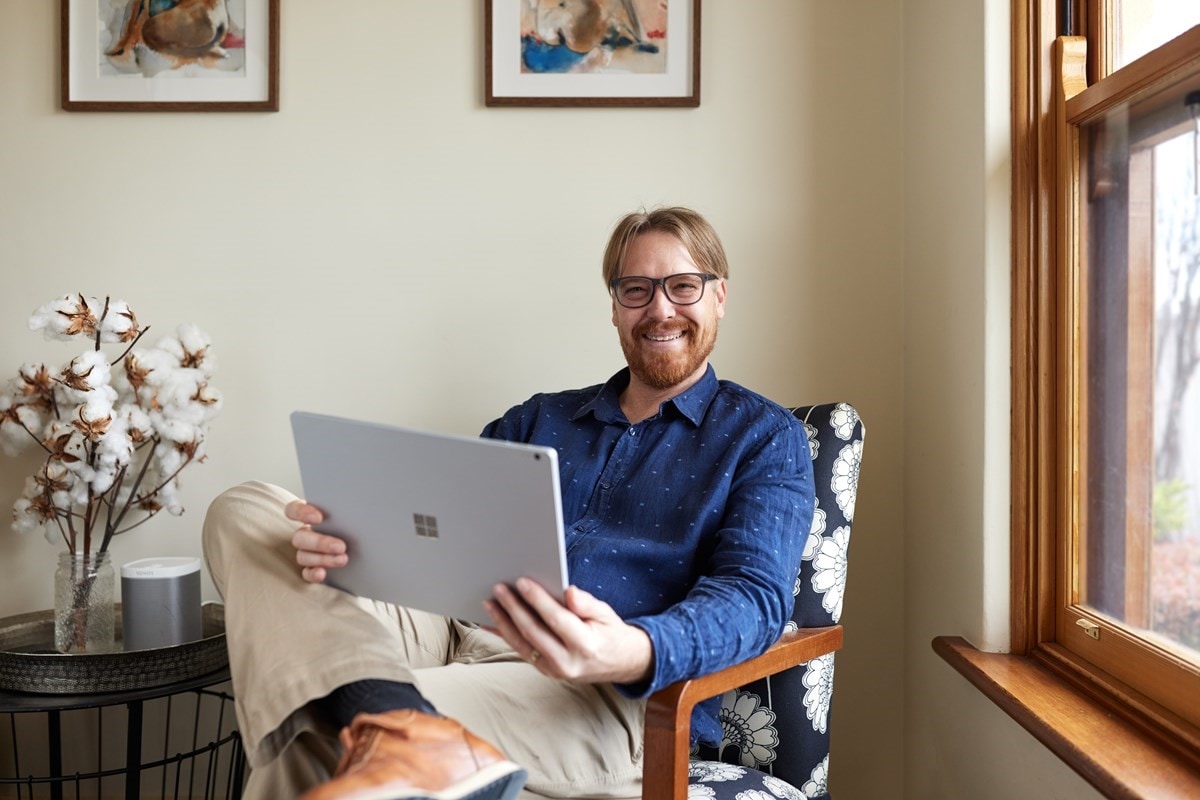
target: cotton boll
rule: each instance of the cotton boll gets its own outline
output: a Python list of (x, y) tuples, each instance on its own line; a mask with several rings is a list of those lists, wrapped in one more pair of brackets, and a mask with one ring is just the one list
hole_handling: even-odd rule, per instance
[(12, 529), (20, 535), (30, 535), (41, 534), (52, 544), (58, 543), (60, 539), (57, 526), (47, 520), (37, 511), (37, 507), (27, 498), (21, 497), (14, 503)]
[[(102, 387), (109, 390), (108, 392), (97, 390), (89, 393), (76, 412), (76, 418), (84, 425), (91, 425), (92, 429), (102, 429), (111, 425), (113, 414), (113, 403), (116, 398), (115, 392), (112, 392), (111, 387)], [(88, 437), (96, 441), (98, 436), (93, 435)]]
[(68, 490), (68, 494), (73, 505), (82, 506), (86, 506), (90, 498), (91, 487), (91, 483), (96, 477), (96, 471), (91, 467), (86, 465), (78, 471), (73, 470), (78, 478), (71, 486)]
[(81, 433), (70, 424), (57, 421), (51, 421), (43, 433), (43, 443), (52, 450), (54, 458), (66, 469), (78, 475), (86, 466), (86, 458), (85, 441)]
[(125, 301), (121, 300), (114, 300), (109, 302), (108, 312), (99, 325), (102, 342), (117, 342), (126, 343), (135, 340), (140, 330), (134, 314)]
[(177, 335), (178, 341), (185, 353), (183, 366), (198, 368), (205, 377), (211, 377), (216, 367), (216, 362), (211, 350), (211, 338), (197, 326), (191, 323), (180, 325), (177, 329)]
[(187, 369), (175, 369), (163, 375), (158, 386), (158, 402), (161, 407), (186, 407), (192, 403), (192, 397), (196, 395), (199, 389), (200, 374), (197, 370)]
[(17, 424), (7, 420), (0, 420), (0, 450), (9, 456), (16, 456), (32, 442), (31, 437)]
[(131, 368), (137, 371), (140, 367), (135, 354), (127, 354), (117, 368), (112, 370), (111, 384), (121, 397), (127, 396), (131, 397), (134, 393), (134, 385), (130, 380), (128, 372)]
[(103, 305), (97, 298), (78, 295), (66, 295), (42, 306), (34, 311), (29, 320), (29, 328), (34, 331), (42, 330), (46, 339), (66, 341), (78, 336), (91, 336), (95, 334), (98, 314), (102, 311)]
[(206, 421), (210, 420), (218, 414), (223, 405), (223, 394), (218, 390), (213, 388), (206, 383), (199, 385), (197, 394), (193, 399), (203, 410), (203, 419)]
[(185, 353), (182, 344), (177, 338), (168, 336), (160, 339), (155, 343), (154, 348), (172, 358), (175, 366), (180, 366), (185, 358)]
[(178, 451), (172, 443), (162, 443), (155, 447), (155, 456), (157, 460), (159, 470), (165, 475), (172, 475), (183, 465), (183, 454)]
[(34, 406), (26, 404), (18, 407), (16, 412), (19, 422), (36, 435), (43, 427), (46, 417), (40, 409)]
[(166, 509), (168, 513), (174, 516), (181, 516), (184, 510), (178, 498), (178, 480), (172, 480), (163, 485), (157, 498), (162, 507)]
[(98, 494), (106, 492), (111, 488), (122, 468), (131, 462), (134, 452), (128, 433), (125, 420), (119, 417), (113, 419), (110, 429), (97, 445), (95, 456), (96, 473), (91, 482), (91, 489)]
[(115, 468), (128, 464), (133, 456), (133, 445), (130, 435), (128, 418), (114, 412), (108, 430), (98, 443), (96, 454), (99, 461), (106, 465), (111, 465)]
[[(0, 395), (0, 448), (8, 455), (16, 455), (26, 448), (33, 439), (21, 424), (35, 423), (30, 430), (35, 431), (40, 427), (41, 422), (40, 415), (33, 409), (26, 411), (24, 406), (16, 406), (14, 411), (14, 398), (7, 395)], [(9, 417), (10, 412), (18, 417), (16, 421)]]
[[(49, 496), (54, 507), (58, 509), (68, 509), (71, 503), (70, 490), (76, 481), (75, 476), (64, 467), (54, 462), (47, 462), (42, 471), (42, 477), (46, 481), (47, 487), (51, 489)], [(42, 492), (42, 487), (37, 488)]]
[(16, 377), (10, 383), (11, 392), (15, 398), (20, 398), (27, 402), (36, 402), (47, 405), (52, 404), (55, 388), (53, 373), (44, 363), (26, 363), (21, 366)]
[(109, 491), (115, 483), (120, 470), (118, 466), (111, 463), (99, 465), (96, 469), (94, 474), (88, 485), (91, 492), (96, 495), (100, 495)]
[(125, 403), (115, 408), (113, 416), (122, 420), (131, 443), (138, 443), (149, 439), (153, 434), (153, 425), (149, 416), (144, 410), (132, 403)]
[(43, 533), (49, 542), (57, 542), (58, 530), (52, 511), (48, 517), (42, 487), (33, 476), (26, 477), (21, 496), (14, 502), (12, 528), (17, 532), (22, 534)]
[(86, 402), (90, 393), (100, 391), (115, 400), (116, 392), (110, 385), (111, 370), (105, 355), (99, 351), (87, 351), (74, 359), (60, 372), (61, 390), (67, 403), (74, 404)]
[(147, 350), (133, 352), (140, 368), (147, 371), (146, 383), (155, 386), (159, 385), (174, 370), (178, 367), (178, 361), (176, 357), (160, 348), (154, 348)]
[(204, 408), (196, 404), (165, 406), (158, 415), (159, 424), (163, 426), (169, 426), (177, 432), (170, 435), (171, 440), (182, 443), (203, 436), (203, 426), (205, 421)]
[(23, 483), (21, 497), (31, 501), (39, 496), (42, 492), (42, 488), (34, 476), (27, 476)]
[(13, 520), (12, 527), (15, 532), (22, 534), (28, 534), (40, 529), (42, 521), (29, 511), (32, 505), (29, 499), (22, 497), (16, 500), (13, 507)]
[(108, 358), (104, 352), (97, 350), (88, 350), (73, 359), (69, 367), (76, 375), (85, 376), (86, 381), (90, 387), (95, 387), (110, 384), (111, 370)]
[(92, 479), (89, 484), (90, 491), (97, 495), (107, 492), (112, 486), (115, 481), (117, 471), (109, 465), (105, 465), (97, 469)]
[(195, 353), (206, 349), (211, 346), (211, 338), (195, 324), (186, 323), (178, 326), (176, 333), (180, 343), (187, 351)]
[(111, 367), (108, 354), (101, 350), (92, 349), (83, 352), (74, 360), (85, 365), (90, 370), (89, 381), (93, 386), (100, 385), (108, 385), (111, 381)]
[(197, 429), (196, 425), (177, 416), (173, 417), (160, 413), (154, 413), (150, 415), (156, 432), (165, 443), (159, 447), (169, 447), (174, 450), (174, 443), (190, 443), (202, 435)]

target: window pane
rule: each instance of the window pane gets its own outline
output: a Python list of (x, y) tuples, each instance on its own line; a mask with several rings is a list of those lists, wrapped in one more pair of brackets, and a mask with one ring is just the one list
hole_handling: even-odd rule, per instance
[(1168, 139), (1153, 147), (1155, 339), (1155, 406), (1153, 510), (1153, 539), (1151, 563), (1151, 628), (1200, 652), (1200, 398), (1200, 381), (1196, 380), (1200, 353), (1197, 332), (1200, 304), (1200, 198), (1196, 181), (1197, 135), (1194, 131)]
[(1084, 245), (1082, 302), (1085, 363), (1082, 464), (1085, 490), (1078, 601), (1141, 632), (1147, 638), (1200, 662), (1200, 195), (1196, 169), (1200, 146), (1188, 94), (1200, 88), (1200, 80), (1194, 77), (1133, 103), (1122, 105), (1081, 129)]
[(1113, 68), (1118, 69), (1181, 34), (1190, 28), (1200, 23), (1200, 3), (1195, 0), (1113, 0), (1113, 10), (1116, 29)]

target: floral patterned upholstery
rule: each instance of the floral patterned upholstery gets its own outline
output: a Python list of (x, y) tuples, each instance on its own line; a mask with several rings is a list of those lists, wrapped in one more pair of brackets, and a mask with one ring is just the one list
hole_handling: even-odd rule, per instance
[[(830, 653), (724, 694), (721, 713), (725, 736), (719, 748), (694, 750), (689, 767), (688, 798), (755, 800), (828, 798), (830, 716), (835, 656)], [(795, 607), (789, 629), (830, 626), (840, 621), (846, 583), (848, 546), (853, 517), (865, 429), (854, 407), (840, 403), (794, 408), (793, 413), (805, 423), (813, 462), (816, 503), (813, 523), (795, 586)]]

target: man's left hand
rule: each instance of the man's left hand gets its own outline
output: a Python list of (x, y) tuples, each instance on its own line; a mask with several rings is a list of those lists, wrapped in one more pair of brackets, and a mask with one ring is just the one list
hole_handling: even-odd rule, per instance
[(495, 624), (494, 631), (501, 636), (523, 657), (548, 676), (583, 683), (632, 683), (646, 679), (650, 675), (653, 664), (653, 649), (649, 638), (643, 630), (625, 623), (608, 604), (576, 586), (567, 587), (562, 604), (534, 581), (523, 577), (516, 582), (516, 590), (505, 584), (494, 586), (494, 597), (483, 604)]

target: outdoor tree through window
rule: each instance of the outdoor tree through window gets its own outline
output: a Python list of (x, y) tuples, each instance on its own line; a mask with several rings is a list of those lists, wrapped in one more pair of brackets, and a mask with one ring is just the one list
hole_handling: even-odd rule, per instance
[(1135, 629), (1164, 648), (1182, 650), (1181, 658), (1200, 662), (1200, 382), (1195, 381), (1200, 365), (1200, 228), (1195, 111), (1200, 116), (1200, 78), (1194, 78), (1113, 107), (1080, 127), (1081, 227), (1086, 240), (1082, 258), (1081, 315), (1085, 354), (1083, 404), (1087, 425), (1082, 438), (1087, 457), (1082, 461), (1086, 506), (1082, 545), (1080, 602)]

